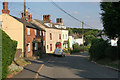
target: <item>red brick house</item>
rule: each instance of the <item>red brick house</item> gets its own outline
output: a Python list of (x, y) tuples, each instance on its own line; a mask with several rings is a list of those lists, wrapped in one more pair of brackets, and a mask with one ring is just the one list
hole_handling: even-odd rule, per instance
[(16, 55), (14, 55), (18, 57), (22, 56), (31, 57), (31, 56), (39, 54), (43, 52), (43, 44), (44, 46), (43, 41), (44, 43), (43, 33), (45, 33), (45, 30), (32, 23), (32, 16), (27, 10), (26, 12), (27, 16), (26, 14), (27, 19), (26, 26), (26, 54), (24, 54), (24, 29), (23, 22), (24, 24), (23, 18), (24, 20), (24, 14), (23, 16), (24, 11), (22, 14), (22, 18), (21, 19), (17, 17), (13, 16), (9, 14), (11, 12), (8, 9), (8, 2), (3, 2), (3, 6), (2, 15), (1, 13), (0, 17), (2, 17), (2, 30), (6, 32), (10, 37), (12, 39), (17, 41), (18, 42)]

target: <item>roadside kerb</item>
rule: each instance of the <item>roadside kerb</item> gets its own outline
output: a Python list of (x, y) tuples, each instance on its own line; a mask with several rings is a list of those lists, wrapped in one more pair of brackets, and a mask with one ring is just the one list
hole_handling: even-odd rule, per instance
[(113, 70), (118, 71), (120, 72), (120, 70), (109, 66), (98, 64), (98, 63), (94, 61), (90, 61), (93, 63), (104, 67), (109, 68)]

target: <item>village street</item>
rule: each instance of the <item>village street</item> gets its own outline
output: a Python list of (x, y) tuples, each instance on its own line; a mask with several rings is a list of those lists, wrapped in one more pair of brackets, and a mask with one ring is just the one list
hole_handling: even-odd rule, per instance
[[(93, 63), (89, 61), (88, 62), (88, 57), (87, 53), (85, 53), (80, 55), (75, 54), (77, 55), (72, 55), (64, 57), (58, 57), (52, 56), (48, 56), (42, 59), (35, 61), (34, 60), (32, 64), (31, 64), (34, 70), (27, 69), (25, 69), (24, 73), (20, 73), (13, 78), (34, 78), (36, 73), (35, 70), (34, 72), (36, 66), (38, 70), (38, 74), (39, 73), (37, 77), (35, 78), (44, 78), (48, 79), (57, 78), (118, 78), (119, 73), (116, 71), (99, 65)], [(25, 76), (25, 75), (29, 75), (30, 76)], [(30, 64), (28, 67), (29, 68)], [(39, 67), (41, 68), (38, 68)]]
[(118, 74), (119, 74), (118, 72), (111, 69), (106, 68), (96, 64), (89, 62), (87, 58), (88, 58), (87, 54), (85, 53), (86, 54), (78, 55), (74, 55), (63, 57), (51, 57), (53, 56), (49, 57), (49, 58), (47, 62), (45, 62), (43, 68), (41, 69), (39, 73), (40, 73), (39, 78), (118, 78)]

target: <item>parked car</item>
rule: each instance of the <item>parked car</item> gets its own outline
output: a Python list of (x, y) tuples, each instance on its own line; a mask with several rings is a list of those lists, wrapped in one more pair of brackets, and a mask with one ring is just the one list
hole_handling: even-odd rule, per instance
[(64, 56), (65, 58), (65, 54), (63, 50), (64, 49), (56, 48), (54, 54), (57, 56)]

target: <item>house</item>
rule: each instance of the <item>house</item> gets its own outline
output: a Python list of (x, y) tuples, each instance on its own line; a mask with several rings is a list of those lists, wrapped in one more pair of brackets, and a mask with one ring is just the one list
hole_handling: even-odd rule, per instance
[[(62, 46), (62, 49), (68, 48), (68, 30), (67, 30), (65, 25), (63, 25), (63, 21), (62, 18), (57, 18), (56, 21), (55, 27), (59, 28), (59, 30), (60, 28), (62, 32), (61, 33)], [(60, 27), (57, 27), (58, 26)]]
[(8, 9), (8, 2), (4, 1), (6, 2), (3, 2), (3, 6), (2, 15), (0, 15), (2, 18), (2, 30), (6, 32), (11, 38), (12, 39), (17, 41), (18, 42), (17, 47), (17, 49), (16, 56), (20, 56), (18, 57), (22, 56), (31, 57), (33, 54), (34, 46), (35, 44), (35, 51), (39, 51), (39, 47), (37, 46), (41, 46), (39, 45), (43, 46), (43, 38), (42, 34), (41, 37), (39, 32), (43, 32), (42, 33), (46, 30), (44, 30), (36, 25), (32, 23), (32, 16), (27, 10), (26, 12), (26, 16), (27, 20), (26, 25), (26, 43), (25, 41), (26, 47), (25, 45), (26, 49), (26, 53), (24, 55), (24, 28), (23, 24), (24, 20), (23, 21), (24, 17), (24, 12), (22, 13), (22, 17), (21, 19), (17, 17), (13, 16), (9, 14), (10, 11)]
[(75, 38), (70, 35), (69, 36), (69, 45), (71, 49), (73, 49), (74, 39)]
[(109, 44), (110, 42), (111, 46), (117, 46), (117, 44), (118, 38), (112, 39), (111, 39), (106, 35), (105, 34), (104, 30), (100, 31), (96, 36), (95, 34), (95, 37), (100, 38), (101, 38), (106, 41), (107, 39), (108, 41)]
[(54, 50), (58, 47), (64, 49), (65, 47), (64, 46), (66, 43), (68, 39), (68, 30), (65, 29), (67, 28), (63, 25), (62, 20), (63, 19), (59, 18), (57, 19), (57, 23), (52, 23), (50, 19), (50, 15), (43, 15), (43, 20), (36, 20), (38, 19), (33, 20), (34, 24), (38, 25), (39, 27), (45, 29), (46, 33), (45, 31), (45, 47), (46, 53), (54, 53)]
[(75, 44), (79, 44), (79, 45), (83, 44), (83, 35), (79, 35), (78, 32), (76, 32), (73, 34), (68, 35), (73, 37), (72, 40), (72, 45)]

